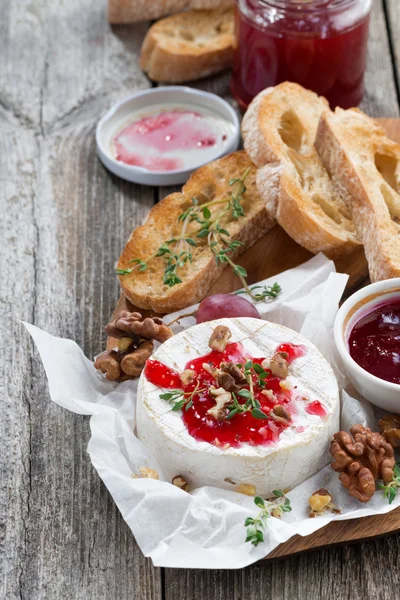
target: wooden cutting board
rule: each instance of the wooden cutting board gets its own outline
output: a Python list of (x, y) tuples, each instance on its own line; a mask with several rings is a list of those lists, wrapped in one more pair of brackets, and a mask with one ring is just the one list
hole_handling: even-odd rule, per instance
[[(306, 537), (295, 536), (277, 548), (267, 556), (266, 561), (283, 558), (306, 551), (332, 546), (369, 540), (400, 531), (400, 507), (388, 514), (334, 522)], [(276, 275), (290, 268), (298, 266), (311, 258), (312, 254), (292, 240), (280, 227), (276, 226), (239, 258), (237, 262), (247, 270), (249, 283), (251, 284)], [(346, 292), (348, 296), (358, 287), (368, 284), (368, 266), (362, 249), (334, 261), (337, 271), (350, 275)], [(241, 287), (240, 281), (233, 274), (231, 269), (226, 269), (209, 293), (226, 293), (234, 291)], [(400, 143), (400, 119), (378, 119), (392, 139)], [(114, 315), (125, 309), (132, 310), (137, 309), (121, 295), (116, 308)], [(115, 347), (115, 340), (110, 337), (107, 344), (109, 348)]]

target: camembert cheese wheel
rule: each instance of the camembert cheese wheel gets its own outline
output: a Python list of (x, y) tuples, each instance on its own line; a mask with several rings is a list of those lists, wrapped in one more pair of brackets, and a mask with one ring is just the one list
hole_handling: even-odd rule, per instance
[[(328, 446), (331, 437), (339, 428), (340, 401), (337, 382), (331, 367), (314, 345), (294, 331), (283, 326), (253, 318), (234, 318), (202, 323), (178, 334), (162, 344), (147, 363), (139, 381), (137, 411), (137, 435), (153, 454), (162, 469), (164, 476), (170, 480), (179, 475), (187, 481), (191, 488), (207, 485), (234, 490), (241, 484), (253, 485), (257, 494), (268, 497), (275, 489), (290, 490), (317, 472), (329, 462)], [(213, 332), (220, 326), (228, 328), (230, 336), (223, 348), (213, 349), (208, 346)]]

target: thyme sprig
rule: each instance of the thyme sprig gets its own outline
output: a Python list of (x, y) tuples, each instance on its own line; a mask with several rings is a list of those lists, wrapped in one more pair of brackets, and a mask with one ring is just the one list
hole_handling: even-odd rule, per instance
[[(277, 283), (270, 287), (255, 286), (249, 287), (246, 281), (247, 273), (243, 267), (234, 263), (230, 255), (236, 252), (243, 242), (235, 240), (230, 240), (230, 232), (221, 225), (223, 218), (229, 216), (235, 221), (245, 216), (245, 210), (242, 203), (246, 188), (245, 182), (250, 172), (250, 167), (240, 176), (229, 181), (230, 191), (228, 198), (220, 200), (213, 200), (199, 205), (198, 200), (194, 197), (189, 208), (179, 215), (178, 220), (182, 227), (180, 236), (166, 241), (155, 253), (145, 260), (137, 258), (130, 261), (127, 269), (117, 269), (116, 273), (123, 276), (131, 273), (137, 269), (141, 272), (146, 271), (149, 262), (156, 258), (165, 258), (165, 265), (163, 279), (164, 286), (172, 287), (182, 282), (179, 273), (179, 269), (193, 262), (191, 247), (198, 247), (204, 238), (212, 251), (217, 264), (229, 265), (240, 280), (244, 289), (241, 293), (247, 293), (256, 303), (267, 298), (276, 298), (280, 291), (280, 287)], [(187, 233), (190, 223), (198, 224), (197, 230), (192, 233), (192, 237), (188, 237)], [(259, 292), (254, 291), (261, 288)]]
[(193, 258), (190, 246), (194, 247), (198, 245), (191, 237), (178, 237), (164, 242), (157, 252), (145, 260), (139, 259), (134, 259), (128, 262), (134, 266), (127, 269), (117, 269), (116, 272), (119, 275), (125, 275), (131, 273), (138, 267), (140, 273), (146, 270), (149, 262), (155, 258), (164, 257), (166, 261), (164, 272), (163, 283), (171, 287), (182, 282), (177, 273), (177, 269), (184, 266), (188, 262), (192, 262)]
[(398, 491), (400, 487), (400, 467), (397, 463), (394, 468), (394, 475), (392, 481), (385, 485), (383, 484), (378, 484), (378, 488), (383, 490), (384, 492), (383, 494), (384, 498), (388, 499), (389, 504), (392, 504), (397, 495)]
[[(276, 282), (271, 286), (266, 286), (256, 285), (249, 287), (254, 301), (259, 302), (265, 300), (266, 298), (270, 299), (274, 299), (278, 297), (281, 292), (281, 286)], [(246, 289), (236, 291), (233, 293), (237, 295), (244, 294), (248, 293)], [(254, 293), (256, 289), (261, 289), (261, 292)]]
[(257, 495), (254, 499), (254, 503), (262, 510), (254, 517), (248, 517), (245, 521), (245, 526), (247, 527), (246, 536), (246, 542), (249, 542), (255, 546), (264, 541), (264, 535), (268, 523), (268, 519), (272, 516), (280, 518), (284, 512), (289, 512), (292, 510), (290, 501), (281, 490), (273, 490), (273, 499), (265, 501), (265, 500)]
[[(248, 383), (249, 389), (245, 388), (239, 391), (238, 394), (232, 393), (232, 403), (228, 405), (229, 412), (226, 418), (228, 420), (232, 418), (237, 414), (247, 412), (251, 412), (252, 417), (259, 419), (267, 419), (268, 415), (262, 411), (260, 403), (255, 397), (253, 380), (254, 374), (257, 378), (257, 382), (260, 387), (265, 388), (266, 384), (266, 380), (270, 373), (264, 370), (262, 366), (250, 360), (248, 360), (244, 365), (238, 364), (239, 368), (244, 368), (244, 374)], [(239, 403), (238, 397), (246, 399), (246, 403)]]
[(172, 411), (176, 411), (183, 410), (187, 411), (193, 404), (193, 397), (197, 394), (202, 392), (206, 390), (206, 388), (199, 389), (199, 384), (198, 382), (194, 390), (187, 392), (181, 389), (174, 389), (169, 392), (160, 395), (160, 398), (169, 402), (172, 406)]

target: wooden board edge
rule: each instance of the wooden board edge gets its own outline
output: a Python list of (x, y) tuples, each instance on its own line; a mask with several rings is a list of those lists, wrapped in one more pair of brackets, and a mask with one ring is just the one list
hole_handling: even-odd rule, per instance
[(310, 535), (306, 536), (295, 535), (286, 542), (280, 545), (262, 560), (267, 561), (280, 560), (304, 552), (323, 549), (329, 547), (339, 546), (364, 542), (395, 534), (400, 532), (400, 507), (382, 515), (375, 515), (353, 519), (338, 521), (334, 521)]

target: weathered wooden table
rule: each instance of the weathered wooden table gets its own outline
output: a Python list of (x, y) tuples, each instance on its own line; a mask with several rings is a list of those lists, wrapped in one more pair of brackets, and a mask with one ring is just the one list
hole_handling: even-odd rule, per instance
[[(57, 335), (75, 339), (90, 358), (100, 351), (105, 341), (103, 330), (118, 298), (118, 285), (112, 268), (133, 227), (140, 223), (152, 205), (167, 191), (135, 186), (111, 176), (100, 164), (95, 153), (94, 130), (97, 119), (111, 103), (129, 93), (152, 85), (137, 67), (137, 56), (147, 25), (111, 28), (106, 22), (104, 0), (3, 0), (0, 25), (0, 193), (1, 205), (0, 232), (1, 395), (0, 558), (0, 597), (8, 600), (65, 599), (159, 600), (308, 599), (391, 599), (400, 597), (400, 535), (356, 546), (304, 554), (282, 562), (258, 564), (241, 571), (187, 571), (158, 569), (142, 556), (131, 533), (92, 466), (85, 449), (90, 435), (88, 419), (71, 414), (49, 402), (45, 375), (36, 351), (18, 320), (23, 318)], [(361, 107), (373, 116), (399, 116), (400, 79), (400, 8), (398, 0), (375, 0), (370, 39), (366, 97)], [(228, 98), (229, 74), (197, 84)]]

